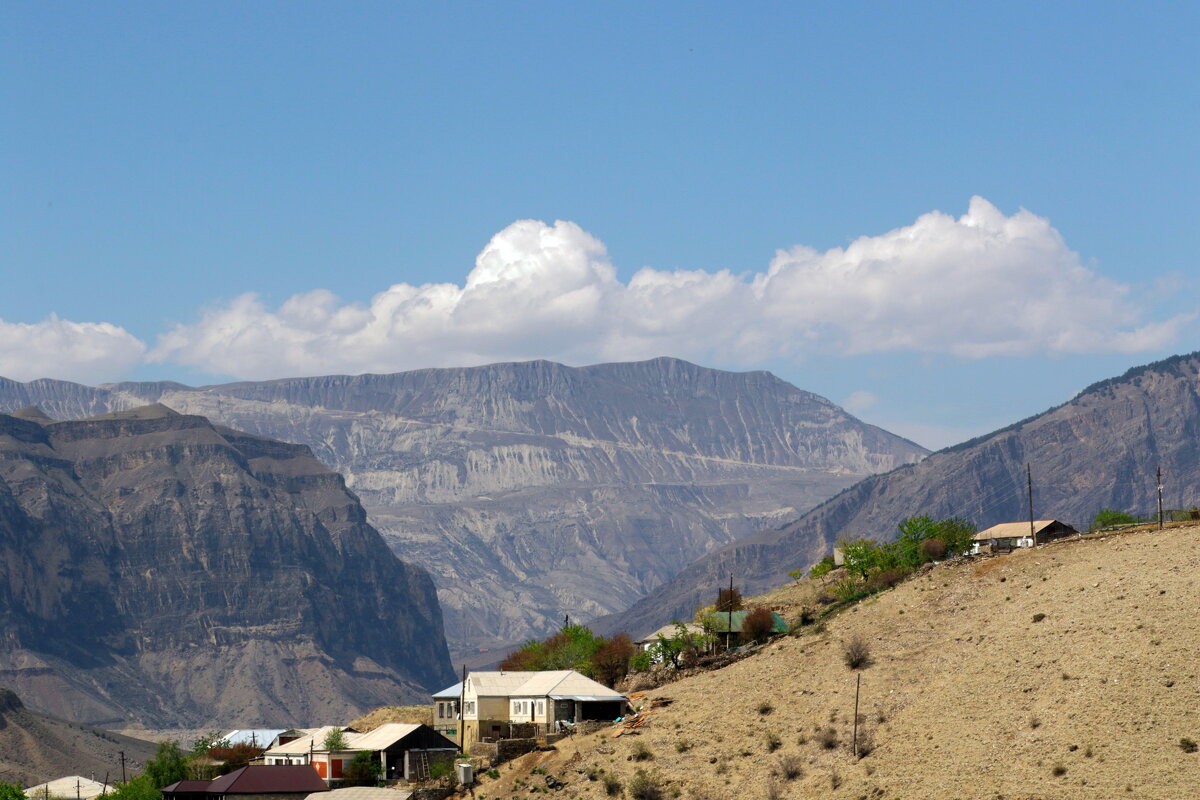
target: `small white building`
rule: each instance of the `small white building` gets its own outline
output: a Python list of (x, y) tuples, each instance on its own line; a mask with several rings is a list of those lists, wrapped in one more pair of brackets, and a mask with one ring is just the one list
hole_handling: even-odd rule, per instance
[(537, 733), (551, 732), (559, 728), (561, 723), (573, 723), (585, 720), (615, 720), (625, 713), (628, 701), (625, 696), (573, 670), (470, 672), (464, 685), (462, 723), (464, 731), (464, 749), (483, 738), (499, 739), (506, 738), (513, 725), (531, 725)]
[(1073, 527), (1059, 520), (1036, 520), (1031, 527), (1030, 522), (1016, 522), (1002, 523), (975, 534), (971, 554), (977, 554), (987, 552), (1009, 552), (1015, 549), (1029, 547), (1079, 533)]

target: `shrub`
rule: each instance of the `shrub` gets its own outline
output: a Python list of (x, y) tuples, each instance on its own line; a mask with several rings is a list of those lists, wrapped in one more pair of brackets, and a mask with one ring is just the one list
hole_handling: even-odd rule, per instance
[(675, 747), (677, 753), (684, 753), (691, 749), (694, 745), (687, 739), (681, 739), (676, 742)]
[(843, 602), (851, 602), (865, 596), (866, 593), (859, 582), (854, 577), (847, 577), (842, 580), (837, 582), (833, 587), (833, 591), (837, 599)]
[(785, 756), (780, 758), (779, 765), (779, 774), (788, 781), (795, 780), (803, 775), (803, 771), (801, 759), (796, 756)]
[[(484, 773), (486, 777), (490, 779), (495, 780), (499, 779), (500, 775), (499, 771), (493, 768)], [(588, 776), (590, 780), (595, 780), (595, 777), (592, 777), (590, 769)]]
[(800, 610), (799, 614), (796, 619), (794, 624), (797, 626), (804, 626), (812, 624), (817, 619), (817, 611), (809, 606), (803, 606)]
[(596, 650), (592, 658), (592, 664), (595, 671), (595, 679), (607, 686), (613, 686), (628, 674), (631, 660), (638, 654), (628, 634), (619, 633), (604, 641)]
[(818, 593), (815, 599), (818, 604), (826, 606), (834, 604), (839, 600), (837, 596), (832, 590), (825, 589)]
[(773, 776), (768, 776), (766, 791), (766, 800), (783, 800), (778, 786)]
[(849, 669), (859, 669), (864, 668), (870, 664), (870, 646), (862, 636), (855, 636), (843, 643), (843, 661)]
[(633, 800), (661, 800), (664, 796), (660, 779), (656, 774), (648, 773), (642, 769), (638, 769), (627, 787), (629, 797)]
[(642, 761), (653, 760), (654, 756), (651, 750), (641, 741), (637, 741), (633, 746), (631, 755), (634, 761)]
[(644, 672), (649, 670), (652, 665), (651, 655), (644, 651), (638, 653), (631, 658), (630, 663), (630, 670), (637, 672)]
[(1061, 777), (1067, 773), (1067, 768), (1061, 762), (1054, 765), (1051, 771), (1053, 776), (1057, 777)]
[(901, 567), (893, 567), (874, 574), (867, 580), (866, 589), (871, 592), (877, 592), (894, 587), (908, 575), (907, 570)]
[(745, 639), (756, 642), (765, 641), (772, 633), (774, 625), (774, 616), (771, 609), (759, 606), (750, 611), (744, 619), (741, 632)]
[(1110, 527), (1121, 525), (1134, 524), (1138, 522), (1136, 518), (1126, 512), (1109, 509), (1102, 509), (1094, 518), (1089, 527), (1089, 531), (1095, 531)]
[(832, 571), (835, 566), (834, 561), (832, 556), (826, 556), (812, 567), (809, 573), (811, 578), (820, 578)]
[(611, 774), (605, 774), (603, 777), (604, 788), (607, 795), (611, 797), (615, 797), (621, 794), (623, 787), (621, 781)]
[(830, 750), (837, 749), (839, 742), (838, 734), (836, 728), (830, 726), (822, 729), (817, 736), (818, 741), (824, 749)]
[(1199, 749), (1197, 744), (1194, 740), (1184, 737), (1179, 740), (1179, 746), (1184, 753), (1195, 753)]
[(767, 734), (766, 741), (767, 751), (772, 754), (782, 746), (782, 742), (779, 736), (773, 732)]
[(769, 702), (763, 701), (758, 705), (757, 710), (759, 714), (764, 716), (770, 714), (773, 710), (773, 705)]
[(940, 560), (945, 557), (947, 550), (946, 544), (941, 539), (935, 538), (931, 538), (923, 541), (921, 545), (921, 553), (927, 560)]
[(721, 589), (718, 598), (714, 611), (721, 612), (739, 611), (744, 608), (742, 595), (740, 591), (736, 586), (730, 589)]
[(364, 751), (357, 753), (344, 770), (344, 786), (374, 786), (382, 772), (381, 764), (375, 760), (372, 753)]

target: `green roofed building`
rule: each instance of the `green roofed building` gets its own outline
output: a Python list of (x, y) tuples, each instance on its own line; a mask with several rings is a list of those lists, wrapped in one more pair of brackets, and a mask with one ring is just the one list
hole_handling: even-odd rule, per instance
[[(742, 645), (741, 633), (746, 618), (750, 611), (744, 610), (731, 612), (711, 612), (704, 622), (705, 628), (715, 634), (726, 647)], [(783, 634), (788, 632), (789, 628), (788, 623), (777, 613), (772, 610), (772, 634)]]

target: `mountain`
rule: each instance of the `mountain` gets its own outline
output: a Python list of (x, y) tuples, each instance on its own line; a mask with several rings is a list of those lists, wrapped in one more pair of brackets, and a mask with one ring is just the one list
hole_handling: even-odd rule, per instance
[(350, 717), (402, 695), (414, 699), (453, 680), (436, 593), (427, 572), (395, 558), (341, 478), (318, 462), (307, 448), (247, 434), (157, 405), (75, 421), (55, 422), (35, 408), (0, 416), (0, 631), (0, 679), (37, 709), (83, 722), (112, 726), (136, 722), (152, 727), (289, 725)]
[(807, 567), (829, 552), (837, 538), (892, 538), (901, 519), (918, 514), (966, 517), (982, 528), (1004, 521), (1029, 519), (1025, 464), (1031, 465), (1036, 517), (1055, 518), (1085, 526), (1104, 507), (1147, 513), (1157, 506), (1155, 469), (1162, 466), (1166, 507), (1187, 508), (1200, 501), (1194, 489), (1200, 481), (1200, 352), (1132, 369), (1122, 376), (1090, 386), (1069, 402), (1000, 430), (941, 451), (916, 464), (869, 477), (782, 528), (760, 532), (699, 559), (625, 611), (596, 622), (599, 629), (647, 632), (674, 618), (690, 618), (696, 607), (715, 598), (716, 589), (733, 575), (744, 591), (759, 592), (787, 581), (788, 571)]
[(342, 473), (396, 553), (431, 570), (445, 611), (447, 636), (457, 652), (548, 634), (568, 615), (581, 620), (621, 610), (701, 555), (762, 528), (786, 522), (864, 476), (923, 458), (924, 448), (858, 420), (824, 398), (801, 390), (765, 372), (730, 373), (661, 357), (652, 361), (573, 368), (545, 361), (376, 375), (315, 377), (192, 388), (174, 383), (124, 383), (92, 388), (58, 381), (0, 382), (0, 409), (36, 404), (55, 418), (94, 414), (155, 402), (263, 436), (306, 444), (322, 462)]
[(68, 775), (95, 775), (97, 781), (103, 781), (105, 775), (109, 776), (109, 785), (120, 779), (121, 759), (123, 753), (128, 776), (137, 774), (154, 754), (157, 745), (150, 742), (71, 722), (28, 709), (14, 692), (0, 685), (0, 781), (28, 786)]

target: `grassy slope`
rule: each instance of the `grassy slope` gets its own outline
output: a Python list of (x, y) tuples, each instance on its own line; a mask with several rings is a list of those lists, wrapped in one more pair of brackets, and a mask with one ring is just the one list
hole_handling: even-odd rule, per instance
[[(1200, 619), (1200, 527), (1083, 539), (954, 566), (942, 565), (831, 620), (825, 633), (782, 639), (758, 655), (721, 670), (684, 679), (650, 692), (676, 701), (655, 713), (641, 735), (612, 740), (611, 732), (565, 741), (556, 753), (536, 753), (504, 769), (500, 781), (485, 781), (475, 794), (480, 798), (533, 797), (511, 787), (515, 777), (541, 786), (541, 776), (526, 774), (537, 763), (569, 783), (566, 796), (604, 798), (604, 787), (579, 771), (590, 764), (616, 773), (626, 782), (638, 765), (657, 771), (680, 798), (767, 798), (767, 782), (781, 755), (799, 758), (805, 774), (793, 781), (777, 781), (781, 797), (898, 798), (1180, 798), (1196, 796), (1200, 782), (1200, 753), (1185, 754), (1177, 744), (1182, 736), (1200, 741)], [(843, 745), (828, 751), (817, 742), (813, 729), (833, 725), (843, 743), (850, 735), (855, 677), (841, 660), (841, 642), (855, 634), (869, 638), (874, 663), (862, 672), (861, 724), (875, 740), (875, 751), (857, 762)], [(807, 588), (795, 585), (769, 595), (776, 605), (795, 604)], [(626, 760), (638, 742), (655, 754), (642, 765)], [(770, 733), (783, 742), (777, 753), (766, 752)], [(691, 750), (676, 752), (680, 740), (691, 741)], [(762, 703), (774, 706), (770, 714), (758, 713)]]

